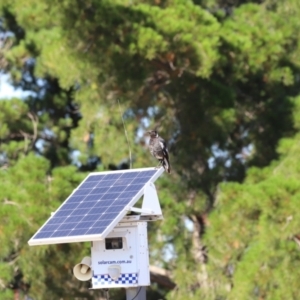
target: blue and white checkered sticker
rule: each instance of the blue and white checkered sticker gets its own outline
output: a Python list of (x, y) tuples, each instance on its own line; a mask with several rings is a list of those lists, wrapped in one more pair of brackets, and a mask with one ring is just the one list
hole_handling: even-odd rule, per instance
[(92, 278), (92, 282), (93, 286), (96, 285), (103, 285), (118, 284), (122, 284), (126, 285), (131, 284), (137, 284), (138, 282), (138, 274), (136, 273), (129, 273), (125, 274), (121, 274), (117, 280), (113, 280), (109, 275), (110, 274), (94, 275)]

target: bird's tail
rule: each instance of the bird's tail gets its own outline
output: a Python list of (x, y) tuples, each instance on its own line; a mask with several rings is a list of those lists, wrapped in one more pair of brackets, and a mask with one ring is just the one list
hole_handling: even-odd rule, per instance
[(170, 163), (169, 162), (167, 158), (164, 158), (162, 162), (162, 165), (166, 172), (170, 173), (171, 171)]

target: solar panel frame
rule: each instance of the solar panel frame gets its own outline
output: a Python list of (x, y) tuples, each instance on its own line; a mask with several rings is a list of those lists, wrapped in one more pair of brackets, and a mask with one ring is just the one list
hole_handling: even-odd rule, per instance
[[(145, 187), (148, 182), (154, 183), (161, 175), (165, 170), (162, 168), (142, 168), (136, 169), (99, 172), (90, 173), (83, 181), (58, 208), (28, 242), (29, 246), (66, 243), (94, 241), (103, 240), (123, 218), (129, 210), (129, 208), (134, 206), (139, 199), (143, 196)], [(78, 204), (83, 206), (82, 211), (88, 201), (82, 202), (82, 197), (78, 196), (85, 189), (82, 187), (94, 187), (100, 182), (95, 180), (94, 176), (100, 175), (104, 177), (104, 175), (112, 175), (108, 178), (117, 179), (118, 183), (112, 187), (125, 186), (121, 185), (124, 178), (132, 178), (138, 182), (138, 178), (144, 177), (139, 175), (133, 177), (133, 173), (138, 173), (143, 174), (147, 171), (153, 171), (157, 171), (144, 184), (135, 184), (134, 190), (130, 189), (130, 191), (126, 192), (127, 187), (123, 190), (121, 196), (127, 193), (128, 197), (123, 199), (127, 199), (132, 195), (131, 200), (123, 205), (121, 200), (120, 202), (123, 208), (103, 230), (101, 234), (95, 234), (101, 227), (91, 228), (87, 231), (82, 229), (82, 227), (73, 229), (72, 233), (76, 232), (79, 234), (72, 236), (68, 236), (56, 237), (55, 231), (51, 237), (46, 237), (36, 238), (37, 235), (42, 235), (43, 230), (47, 225), (50, 228), (55, 228), (55, 222), (64, 221), (68, 211), (69, 204), (78, 202)], [(82, 218), (79, 224), (83, 222), (89, 227), (92, 223), (92, 214), (90, 213)], [(70, 223), (64, 224), (60, 225), (60, 232), (70, 233)], [(102, 186), (96, 189), (106, 189), (104, 178), (100, 180)], [(108, 210), (104, 213), (114, 214), (110, 210), (115, 206), (108, 205)], [(76, 214), (67, 217), (72, 218), (76, 221)], [(87, 212), (90, 211), (90, 208), (86, 208)], [(72, 202), (67, 202), (71, 199), (72, 197)], [(121, 176), (117, 177), (119, 174), (123, 174)], [(139, 185), (141, 189), (137, 189)], [(94, 195), (90, 194), (87, 197)], [(83, 216), (81, 212), (81, 217)]]

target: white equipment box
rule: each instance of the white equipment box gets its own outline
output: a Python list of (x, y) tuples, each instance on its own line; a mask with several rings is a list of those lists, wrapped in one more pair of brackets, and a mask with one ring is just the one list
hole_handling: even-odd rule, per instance
[(110, 288), (127, 287), (146, 286), (150, 285), (149, 266), (149, 257), (147, 237), (147, 222), (127, 222), (125, 223), (119, 223), (109, 235), (102, 241), (96, 241), (92, 243), (92, 248), (91, 252), (93, 276), (92, 277), (92, 288)]

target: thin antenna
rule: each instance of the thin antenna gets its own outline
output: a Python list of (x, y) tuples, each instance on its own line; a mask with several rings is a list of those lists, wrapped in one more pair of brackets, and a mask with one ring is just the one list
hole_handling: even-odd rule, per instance
[(123, 115), (122, 113), (119, 99), (117, 99), (118, 101), (119, 109), (123, 124), (124, 130), (128, 145), (129, 153), (129, 157), (130, 169), (132, 169), (132, 159), (131, 146), (129, 141), (128, 134), (126, 129), (124, 120)]

